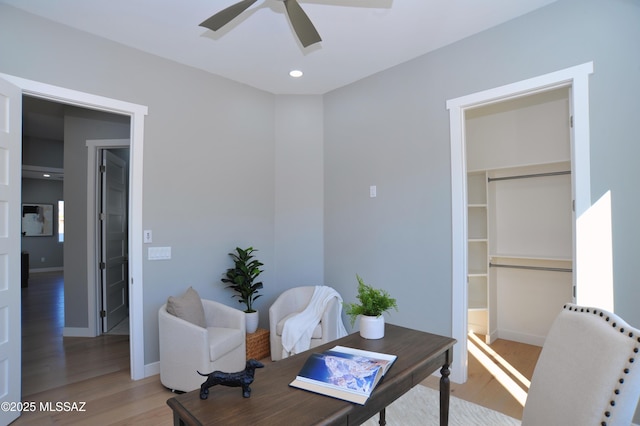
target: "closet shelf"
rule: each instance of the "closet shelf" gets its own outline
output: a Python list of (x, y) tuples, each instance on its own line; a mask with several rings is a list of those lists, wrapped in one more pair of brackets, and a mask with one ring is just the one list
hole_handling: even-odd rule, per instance
[(492, 267), (517, 269), (534, 270), (541, 271), (562, 272), (566, 272), (571, 273), (574, 271), (570, 268), (545, 267), (543, 266), (521, 265), (505, 264), (498, 264), (490, 263), (489, 266)]
[(500, 254), (489, 254), (490, 260), (498, 259), (511, 260), (524, 260), (546, 262), (572, 262), (571, 258), (549, 256), (549, 257), (529, 255), (522, 255)]
[(518, 269), (560, 272), (573, 272), (572, 267), (572, 260), (564, 258), (550, 258), (535, 256), (519, 256), (513, 255), (509, 256), (501, 255), (491, 255), (489, 265), (490, 267)]

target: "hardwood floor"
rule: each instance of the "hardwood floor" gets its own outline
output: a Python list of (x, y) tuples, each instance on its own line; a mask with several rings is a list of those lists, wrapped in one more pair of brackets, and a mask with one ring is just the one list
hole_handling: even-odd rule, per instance
[[(519, 402), (514, 395), (519, 393), (525, 396), (529, 386), (522, 385), (522, 381), (530, 381), (540, 352), (541, 347), (505, 340), (498, 339), (490, 346), (484, 345), (479, 349), (492, 364), (488, 366), (482, 363), (470, 352), (468, 358), (468, 381), (462, 385), (451, 382), (451, 395), (486, 407), (518, 419), (522, 419), (523, 404)], [(439, 389), (439, 378), (432, 376), (421, 383), (434, 389)], [(517, 372), (510, 372), (504, 365), (510, 365)], [(474, 340), (468, 339), (468, 346), (477, 345)], [(491, 372), (491, 368), (497, 369), (499, 373)], [(496, 360), (503, 359), (503, 365)], [(520, 378), (521, 374), (525, 378)]]
[[(39, 273), (31, 275), (28, 288), (22, 289), (23, 309), (23, 371), (22, 378), (24, 402), (35, 402), (37, 409), (33, 412), (25, 412), (13, 425), (45, 425), (60, 424), (169, 426), (173, 424), (172, 412), (165, 402), (174, 395), (160, 384), (159, 375), (136, 381), (130, 380), (128, 336), (107, 335), (94, 338), (62, 338), (62, 331), (64, 323), (62, 273)], [(452, 383), (452, 395), (502, 412), (513, 417), (521, 418), (522, 407), (486, 368), (470, 355), (469, 360), (469, 380), (463, 385)], [(529, 379), (541, 348), (508, 341), (498, 340), (490, 347)], [(56, 402), (69, 403), (69, 408), (82, 408), (84, 411), (67, 411), (41, 410), (40, 403), (51, 403), (55, 409)], [(438, 379), (430, 376), (422, 384), (438, 389)]]
[[(24, 413), (13, 425), (89, 424), (94, 425), (172, 425), (172, 413), (166, 402), (173, 394), (161, 385), (158, 375), (137, 381), (130, 380), (129, 353), (129, 335), (105, 335), (94, 338), (78, 338), (62, 337), (64, 321), (63, 281), (61, 272), (31, 273), (28, 288), (22, 288), (22, 393), (24, 402), (36, 402), (37, 411)], [(40, 403), (50, 403), (55, 407), (56, 402), (84, 404), (83, 411), (66, 411), (40, 410)]]

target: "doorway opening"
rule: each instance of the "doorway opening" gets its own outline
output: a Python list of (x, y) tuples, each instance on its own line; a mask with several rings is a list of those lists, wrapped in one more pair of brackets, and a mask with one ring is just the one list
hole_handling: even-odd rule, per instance
[[(143, 163), (144, 119), (149, 109), (145, 106), (77, 91), (5, 74), (0, 74), (1, 78), (19, 89), (22, 94), (90, 109), (128, 116), (130, 120), (130, 137), (129, 205), (128, 260), (130, 313), (130, 364), (131, 378), (136, 381), (154, 373), (154, 371), (145, 372), (144, 353), (142, 266), (143, 251), (142, 236), (142, 196), (143, 178), (142, 173)], [(89, 330), (97, 330), (95, 311), (95, 306), (88, 311)], [(89, 286), (88, 301), (95, 300), (95, 287)], [(18, 258), (20, 246), (13, 249)], [(68, 238), (68, 228), (64, 237)]]
[[(35, 238), (23, 237), (22, 251), (31, 254), (32, 272), (64, 270), (65, 316), (64, 336), (81, 337), (92, 337), (109, 331), (128, 316), (128, 276), (127, 265), (128, 247), (129, 139), (102, 141), (98, 151), (95, 143), (87, 143), (86, 138), (100, 136), (129, 136), (131, 124), (128, 116), (73, 106), (55, 101), (24, 95), (22, 104), (23, 176), (23, 200), (45, 202), (52, 206), (62, 203), (62, 193), (69, 200), (68, 209), (69, 216), (67, 245), (61, 242), (64, 229), (61, 225), (61, 208), (51, 219), (52, 235)], [(87, 319), (81, 319), (85, 311), (90, 315), (100, 315), (97, 331), (89, 327)], [(102, 161), (98, 166), (75, 160), (85, 155), (85, 151)], [(92, 249), (94, 238), (87, 235), (92, 232), (94, 222), (98, 222), (97, 234), (98, 248)], [(121, 324), (119, 332), (129, 330), (126, 323)], [(77, 261), (87, 253), (87, 264)], [(89, 288), (97, 285), (98, 289), (92, 293)], [(97, 300), (86, 295), (96, 294)], [(94, 202), (99, 208), (92, 208)]]
[[(451, 379), (459, 384), (467, 381), (468, 352), (467, 343), (468, 315), (468, 260), (467, 245), (469, 236), (467, 208), (467, 172), (465, 115), (468, 110), (528, 95), (565, 87), (569, 89), (569, 100), (572, 112), (571, 145), (572, 183), (572, 191), (574, 198), (574, 213), (577, 217), (591, 206), (590, 193), (589, 129), (588, 77), (593, 71), (593, 63), (589, 63), (489, 90), (450, 100), (446, 103), (450, 114), (452, 206), (452, 336), (457, 339), (459, 348), (454, 354)], [(575, 255), (574, 268), (579, 268), (583, 253), (577, 245), (574, 250)], [(578, 230), (574, 235), (578, 239)]]
[[(63, 192), (72, 202), (69, 207), (70, 216), (76, 219), (68, 222), (69, 234), (68, 242), (79, 252), (74, 252), (61, 241), (64, 234), (62, 209), (58, 208), (51, 220), (52, 235), (38, 238), (23, 237), (22, 247), (23, 253), (31, 253), (32, 272), (64, 271), (64, 277), (57, 281), (62, 293), (62, 317), (77, 317), (86, 312), (100, 317), (97, 330), (64, 324), (59, 336), (91, 337), (106, 333), (122, 335), (129, 334), (128, 247), (129, 139), (85, 142), (86, 135), (130, 135), (130, 119), (125, 116), (71, 106), (61, 103), (23, 95), (23, 190), (23, 203), (36, 200), (54, 205), (63, 203)], [(96, 166), (87, 164), (85, 172), (83, 162), (69, 161), (83, 154), (84, 149), (98, 162)], [(88, 293), (87, 284), (96, 287), (97, 301), (81, 296)], [(85, 253), (96, 253), (88, 256), (86, 264), (71, 261)], [(96, 239), (84, 235), (95, 225)], [(99, 246), (94, 250), (88, 249), (95, 239)], [(64, 171), (73, 179), (64, 181)], [(98, 209), (86, 208), (94, 202)], [(60, 304), (59, 300), (52, 299), (49, 303)], [(86, 220), (90, 227), (81, 225)], [(64, 257), (68, 265), (64, 269)]]
[(575, 221), (572, 213), (570, 125), (569, 87), (562, 87), (468, 110), (465, 115), (465, 137), (466, 147), (468, 243), (468, 330), (484, 337), (487, 345), (500, 338), (541, 347), (552, 323), (564, 304), (573, 302), (573, 238)]

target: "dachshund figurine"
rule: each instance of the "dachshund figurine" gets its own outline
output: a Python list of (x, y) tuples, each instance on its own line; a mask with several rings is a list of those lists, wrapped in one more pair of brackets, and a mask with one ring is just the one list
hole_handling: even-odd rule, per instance
[(198, 371), (199, 375), (207, 377), (206, 381), (201, 385), (200, 398), (204, 400), (208, 398), (209, 388), (216, 385), (220, 385), (232, 387), (242, 387), (242, 393), (244, 398), (249, 398), (251, 391), (250, 385), (254, 380), (255, 369), (265, 367), (262, 363), (254, 359), (250, 359), (246, 361), (245, 370), (232, 373), (226, 373), (218, 370), (208, 374), (203, 374)]

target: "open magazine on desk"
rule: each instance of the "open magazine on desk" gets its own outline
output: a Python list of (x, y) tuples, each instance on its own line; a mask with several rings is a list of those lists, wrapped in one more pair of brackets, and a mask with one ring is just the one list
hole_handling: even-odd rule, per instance
[(291, 386), (355, 403), (364, 405), (376, 386), (395, 361), (398, 356), (339, 346), (323, 352), (311, 354), (297, 376), (290, 384)]

